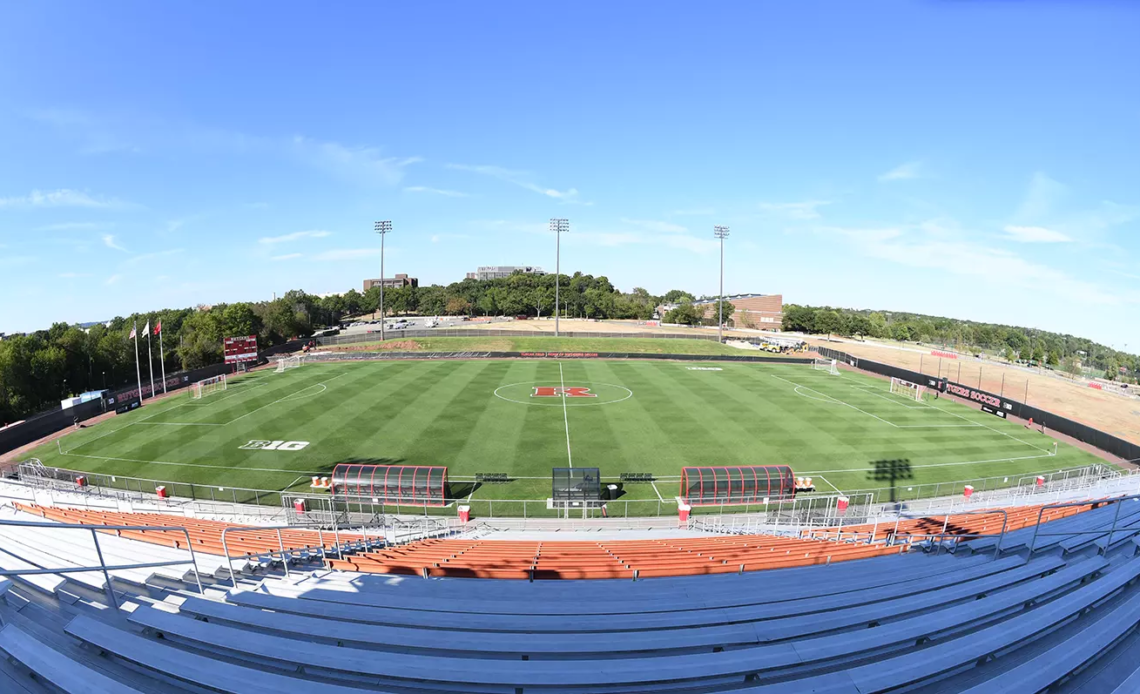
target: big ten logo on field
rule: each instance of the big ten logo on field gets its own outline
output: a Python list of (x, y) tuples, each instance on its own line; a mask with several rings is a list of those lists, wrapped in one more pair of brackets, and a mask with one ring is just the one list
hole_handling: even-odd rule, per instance
[(238, 448), (248, 450), (279, 451), (286, 451), (290, 452), (302, 450), (310, 444), (306, 441), (284, 441), (252, 440)]
[(590, 392), (590, 388), (586, 387), (565, 387), (543, 386), (535, 386), (531, 397), (560, 397), (562, 396), (576, 398), (593, 398), (598, 396)]

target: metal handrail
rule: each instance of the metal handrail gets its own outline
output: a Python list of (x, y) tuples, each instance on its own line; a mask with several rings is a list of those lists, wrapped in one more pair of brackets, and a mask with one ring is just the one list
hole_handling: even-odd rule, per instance
[[(1140, 500), (1140, 493), (1117, 497), (1051, 504), (1043, 506), (1039, 509), (1038, 517), (1034, 532), (1029, 548), (1030, 556), (1035, 550), (1036, 541), (1041, 532), (1042, 519), (1045, 510), (1053, 508), (1061, 508), (1113, 503), (1116, 507), (1112, 527), (1107, 531), (1108, 537), (1104, 552), (1106, 553), (1111, 546), (1112, 536), (1117, 528), (1122, 502), (1132, 500)], [(1105, 534), (1105, 530), (1071, 530), (1062, 532), (1044, 533), (1045, 536), (1054, 535), (1082, 535), (1086, 534), (1099, 535)]]
[[(105, 589), (113, 607), (118, 610), (120, 606), (111, 583), (110, 571), (182, 565), (191, 563), (200, 595), (204, 593), (189, 532), (185, 527), (159, 526), (96, 525), (25, 521), (6, 519), (0, 519), (0, 525), (62, 529), (80, 529), (90, 531), (99, 561), (99, 567), (69, 567), (57, 569), (29, 569), (9, 571), (0, 570), (0, 576), (9, 576), (82, 573), (101, 570), (105, 580)], [(98, 540), (98, 532), (110, 530), (182, 532), (186, 537), (190, 558), (186, 560), (176, 560), (107, 566)]]
[[(233, 569), (231, 557), (226, 540), (227, 533), (234, 532), (250, 532), (272, 530), (276, 531), (279, 547), (279, 552), (286, 576), (289, 576), (288, 560), (281, 535), (281, 530), (301, 530), (312, 532), (312, 530), (300, 529), (295, 526), (230, 526), (222, 529), (221, 542), (232, 584), (236, 587), (236, 575)], [(323, 532), (319, 527), (314, 530), (318, 533), (318, 540), (323, 558), (326, 554), (323, 538)], [(340, 552), (338, 532), (337, 537), (337, 545), (338, 557)], [(269, 556), (273, 556), (273, 552), (268, 552)], [(251, 556), (247, 552), (246, 556)]]
[[(973, 538), (993, 536), (993, 533), (965, 533), (947, 532), (950, 517), (954, 515), (979, 515), (1002, 514), (1003, 518), (1002, 530), (998, 534), (998, 539), (995, 549), (994, 558), (997, 559), (1000, 554), (1002, 544), (1007, 531), (1009, 513), (1004, 509), (980, 509), (971, 511), (963, 511), (945, 514), (942, 531), (938, 534), (928, 533), (905, 533), (906, 537), (924, 536), (932, 539), (937, 538), (939, 548), (947, 537), (961, 538), (966, 537)], [(894, 537), (898, 537), (897, 533), (898, 519), (896, 521)], [(916, 514), (915, 518), (922, 518), (928, 516)], [(899, 513), (899, 520), (905, 514)]]

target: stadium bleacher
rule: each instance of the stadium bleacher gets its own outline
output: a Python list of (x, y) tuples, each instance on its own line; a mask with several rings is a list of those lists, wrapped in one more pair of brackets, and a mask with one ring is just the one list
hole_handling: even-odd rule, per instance
[[(468, 568), (504, 561), (539, 567), (545, 560), (564, 580), (420, 578), (298, 567), (287, 577), (277, 568), (241, 573), (233, 581), (217, 570), (203, 594), (180, 569), (170, 569), (158, 580), (145, 569), (115, 575), (115, 588), (125, 599), (117, 612), (100, 599), (101, 576), (83, 590), (70, 573), (60, 584), (39, 585), (42, 575), (0, 579), (0, 692), (228, 692), (252, 694), (287, 691), (347, 693), (532, 692), (860, 692), (1133, 692), (1140, 683), (1140, 556), (1140, 503), (1104, 501), (1044, 517), (1051, 520), (1037, 529), (1035, 509), (1017, 510), (1034, 521), (1008, 531), (999, 554), (993, 538), (966, 539), (993, 528), (992, 514), (969, 517), (955, 552), (900, 551), (900, 546), (864, 543), (878, 528), (863, 530), (863, 543), (756, 536), (709, 536), (642, 541), (560, 542), (473, 540), (424, 541), (405, 547), (417, 559), (464, 557)], [(88, 566), (83, 533), (0, 525), (0, 546), (12, 565), (40, 566), (61, 555), (69, 565)], [(712, 575), (692, 570), (721, 560), (787, 553), (789, 542), (844, 551), (850, 546), (890, 549), (874, 558)], [(616, 570), (624, 580), (574, 580), (568, 565), (590, 560), (603, 572), (674, 561), (684, 575), (630, 581), (632, 568)], [(148, 535), (106, 538), (109, 555), (158, 562), (177, 551)], [(911, 535), (938, 538), (946, 519), (916, 519)], [(56, 516), (74, 523), (75, 512), (26, 506), (19, 518)], [(140, 515), (86, 516), (123, 525), (145, 523)], [(346, 561), (396, 552), (359, 546)]]

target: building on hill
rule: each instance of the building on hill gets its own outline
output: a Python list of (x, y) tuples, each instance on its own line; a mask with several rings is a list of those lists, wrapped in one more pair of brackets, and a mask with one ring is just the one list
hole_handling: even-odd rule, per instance
[(407, 274), (401, 273), (390, 278), (376, 279), (365, 279), (363, 282), (363, 291), (366, 292), (373, 287), (382, 286), (386, 289), (408, 287), (418, 287), (418, 278), (410, 277)]
[[(752, 293), (724, 297), (725, 302), (733, 305), (734, 311), (729, 320), (730, 325), (739, 328), (770, 330), (782, 330), (783, 306), (782, 294), (770, 295)], [(715, 319), (717, 312), (717, 298), (697, 300), (692, 304), (703, 310), (705, 319)], [(663, 316), (678, 304), (664, 304), (656, 308), (657, 316)]]
[(466, 279), (489, 280), (508, 277), (516, 273), (540, 275), (545, 275), (546, 273), (541, 267), (533, 266), (479, 266), (476, 272), (472, 272), (466, 273)]

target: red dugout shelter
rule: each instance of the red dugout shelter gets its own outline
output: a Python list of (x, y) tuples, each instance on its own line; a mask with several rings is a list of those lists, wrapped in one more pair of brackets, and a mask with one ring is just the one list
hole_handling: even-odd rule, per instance
[(333, 469), (331, 493), (353, 503), (376, 498), (380, 503), (394, 503), (414, 505), (441, 506), (446, 505), (448, 493), (447, 468), (442, 466), (389, 466), (354, 464), (340, 464)]
[(714, 467), (686, 467), (682, 469), (680, 495), (689, 505), (710, 505), (752, 503), (763, 503), (764, 499), (777, 500), (794, 497), (795, 478), (790, 466), (743, 466), (731, 467), (719, 466)]

